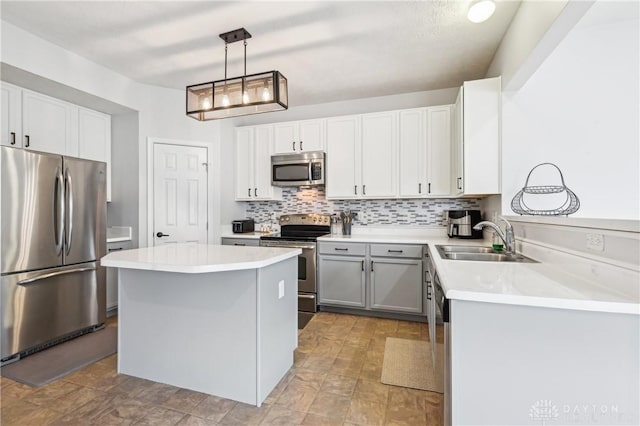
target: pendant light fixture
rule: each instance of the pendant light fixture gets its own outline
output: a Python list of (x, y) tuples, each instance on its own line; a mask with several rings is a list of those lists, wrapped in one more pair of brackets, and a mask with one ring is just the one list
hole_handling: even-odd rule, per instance
[[(247, 40), (252, 36), (243, 28), (218, 35), (225, 41), (225, 72), (224, 79), (210, 82), (186, 86), (186, 115), (200, 121), (212, 120), (288, 109), (288, 90), (287, 79), (278, 71), (272, 71), (249, 75), (246, 74), (246, 54)], [(240, 77), (227, 78), (227, 55), (228, 45), (238, 41), (244, 41), (244, 74)]]

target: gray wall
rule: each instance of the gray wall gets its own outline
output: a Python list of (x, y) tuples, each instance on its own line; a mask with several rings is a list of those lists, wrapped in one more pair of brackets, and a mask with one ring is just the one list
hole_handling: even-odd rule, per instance
[(139, 119), (137, 112), (124, 114), (112, 115), (112, 145), (111, 149), (112, 169), (112, 200), (107, 207), (107, 226), (131, 226), (133, 247), (138, 247), (139, 213), (138, 209), (139, 203), (139, 182), (138, 178), (139, 156), (138, 142), (139, 128)]

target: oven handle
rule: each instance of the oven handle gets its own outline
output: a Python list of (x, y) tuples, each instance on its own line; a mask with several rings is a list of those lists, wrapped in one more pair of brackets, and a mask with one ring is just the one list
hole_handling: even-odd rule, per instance
[(316, 299), (316, 295), (306, 294), (298, 293), (298, 298), (307, 299)]
[(264, 247), (271, 247), (290, 248), (313, 249), (315, 249), (315, 244), (311, 244), (291, 242), (262, 242), (261, 240), (260, 245)]

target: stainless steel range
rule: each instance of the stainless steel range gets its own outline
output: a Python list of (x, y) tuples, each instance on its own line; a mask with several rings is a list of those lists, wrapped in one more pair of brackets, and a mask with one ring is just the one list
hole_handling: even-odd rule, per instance
[(317, 310), (316, 247), (317, 237), (330, 233), (330, 215), (312, 214), (297, 214), (283, 215), (278, 218), (281, 229), (280, 235), (261, 236), (260, 241), (260, 246), (302, 248), (302, 253), (298, 258), (298, 328), (302, 329), (311, 319)]

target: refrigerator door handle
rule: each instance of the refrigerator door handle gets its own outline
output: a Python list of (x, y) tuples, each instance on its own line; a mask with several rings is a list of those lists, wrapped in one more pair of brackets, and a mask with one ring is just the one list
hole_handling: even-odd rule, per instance
[(65, 215), (64, 188), (64, 178), (62, 172), (62, 170), (59, 166), (56, 170), (56, 184), (54, 196), (54, 205), (56, 210), (54, 212), (54, 226), (56, 255), (60, 255), (64, 245), (64, 219)]
[(17, 282), (18, 285), (24, 285), (57, 276), (62, 275), (73, 273), (84, 272), (96, 270), (96, 267), (85, 267), (79, 268), (71, 269), (60, 271), (49, 273), (26, 279)]
[(71, 175), (70, 176), (68, 167), (65, 171), (65, 199), (66, 203), (65, 230), (65, 254), (69, 255), (71, 249), (73, 233), (73, 187)]

